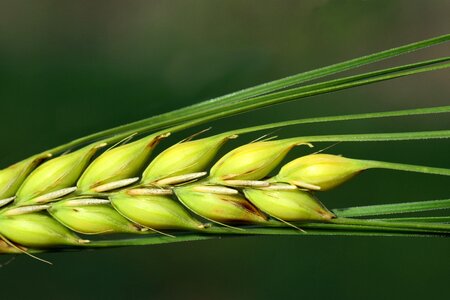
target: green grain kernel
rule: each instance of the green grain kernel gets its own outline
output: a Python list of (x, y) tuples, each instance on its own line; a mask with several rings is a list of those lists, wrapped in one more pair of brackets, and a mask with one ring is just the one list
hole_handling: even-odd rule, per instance
[(177, 196), (183, 204), (197, 214), (212, 221), (221, 222), (246, 223), (266, 223), (266, 217), (255, 207), (243, 197), (241, 195), (228, 193), (222, 194), (221, 188), (216, 191), (213, 186), (210, 192), (208, 192), (208, 186), (198, 185), (190, 185), (174, 189)]
[[(81, 174), (89, 163), (91, 158), (99, 148), (105, 146), (105, 144), (90, 145), (74, 152), (57, 157), (46, 162), (34, 170), (24, 181), (17, 193), (16, 204), (30, 204), (38, 202), (47, 202), (64, 195), (56, 192), (75, 185)], [(47, 198), (43, 195), (49, 195)]]
[(140, 231), (140, 227), (132, 223), (122, 216), (113, 208), (108, 204), (96, 204), (106, 201), (91, 201), (91, 199), (82, 199), (78, 200), (74, 199), (68, 199), (53, 204), (49, 211), (52, 217), (53, 217), (67, 227), (74, 231), (85, 234), (97, 234), (120, 233), (135, 233)]
[(304, 156), (290, 162), (282, 167), (278, 175), (273, 178), (273, 181), (284, 182), (296, 185), (308, 189), (326, 191), (338, 186), (349, 180), (360, 172), (368, 168), (368, 165), (361, 161), (347, 158), (341, 156), (325, 154), (314, 154), (310, 155)]
[(35, 169), (37, 165), (45, 159), (46, 159), (52, 156), (48, 153), (46, 154), (34, 156), (30, 158), (15, 164), (11, 166), (0, 171), (0, 199), (4, 199), (6, 198), (13, 197), (16, 193), (20, 186), (30, 173)]
[(308, 192), (297, 190), (273, 190), (251, 189), (245, 189), (244, 192), (245, 196), (257, 207), (271, 216), (286, 221), (325, 221), (331, 219), (334, 215), (330, 212), (312, 195)]
[(195, 219), (177, 202), (169, 197), (157, 195), (138, 196), (128, 195), (125, 191), (111, 195), (110, 198), (111, 202), (115, 209), (128, 219), (143, 226), (154, 229), (177, 229), (196, 230), (203, 229), (204, 225)]
[(197, 140), (179, 143), (167, 149), (157, 156), (144, 171), (141, 183), (146, 184), (153, 183), (162, 179), (193, 173), (204, 171), (213, 159), (220, 147), (229, 139), (236, 136), (224, 135), (218, 135)]
[(256, 142), (239, 147), (231, 151), (221, 158), (212, 168), (210, 174), (211, 182), (218, 183), (222, 183), (227, 180), (260, 180), (269, 174), (281, 161), (289, 151), (299, 143), (290, 139), (288, 140), (266, 141)]
[[(128, 178), (136, 176), (148, 159), (153, 149), (164, 136), (159, 136), (153, 135), (128, 144), (122, 145), (108, 150), (101, 155), (92, 162), (83, 174), (77, 184), (79, 194), (80, 193), (94, 192), (103, 185), (109, 184), (115, 182), (124, 180)], [(111, 189), (113, 189), (120, 186), (111, 185)], [(102, 189), (101, 192), (106, 191)]]
[(50, 216), (42, 213), (31, 213), (12, 216), (0, 216), (0, 233), (8, 239), (14, 242), (28, 247), (45, 248), (63, 246), (75, 246), (83, 244), (89, 241), (82, 240), (73, 233)]

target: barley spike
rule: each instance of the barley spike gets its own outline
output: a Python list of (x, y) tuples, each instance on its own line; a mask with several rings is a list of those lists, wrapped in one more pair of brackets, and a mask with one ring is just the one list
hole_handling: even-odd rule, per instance
[[(304, 82), (397, 55), (450, 40), (450, 34), (271, 82), (157, 117), (130, 124), (86, 137), (31, 157), (0, 171), (0, 253), (29, 253), (67, 249), (79, 249), (168, 242), (179, 240), (199, 240), (229, 235), (274, 234), (341, 234), (419, 236), (450, 236), (450, 225), (443, 222), (426, 222), (426, 217), (418, 220), (358, 219), (350, 213), (357, 211), (363, 216), (377, 211), (380, 215), (384, 214), (449, 208), (448, 199), (422, 205), (403, 203), (393, 205), (330, 210), (316, 196), (343, 184), (364, 171), (377, 168), (450, 176), (450, 169), (355, 159), (319, 152), (301, 156), (289, 162), (284, 159), (294, 147), (302, 145), (313, 147), (311, 143), (330, 142), (419, 140), (434, 138), (450, 138), (450, 130), (393, 133), (311, 136), (280, 139), (266, 134), (250, 143), (242, 143), (220, 157), (216, 157), (223, 147), (236, 142), (230, 140), (246, 133), (303, 123), (327, 122), (380, 117), (449, 112), (449, 107), (304, 119), (243, 128), (198, 139), (196, 134), (179, 142), (170, 140), (170, 134), (213, 120), (264, 106), (396, 78), (450, 67), (444, 58), (384, 70), (296, 87)], [(152, 158), (153, 151), (164, 138), (172, 144)], [(140, 236), (126, 241), (117, 237), (116, 233)], [(109, 234), (108, 240), (97, 237)]]

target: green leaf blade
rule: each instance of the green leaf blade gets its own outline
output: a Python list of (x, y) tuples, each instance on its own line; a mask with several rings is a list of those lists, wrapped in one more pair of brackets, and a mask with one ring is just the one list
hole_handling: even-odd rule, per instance
[(410, 202), (391, 204), (374, 205), (344, 208), (334, 209), (333, 212), (339, 217), (356, 217), (373, 216), (394, 214), (403, 213), (408, 213), (429, 211), (433, 210), (450, 209), (450, 199), (444, 199), (442, 200), (434, 200), (414, 202)]

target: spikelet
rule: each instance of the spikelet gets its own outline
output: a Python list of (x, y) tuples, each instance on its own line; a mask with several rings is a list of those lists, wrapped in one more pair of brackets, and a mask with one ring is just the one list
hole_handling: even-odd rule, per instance
[(11, 201), (1, 201), (10, 198), (14, 197), (16, 193), (20, 186), (27, 177), (39, 163), (48, 158), (52, 156), (50, 153), (38, 155), (22, 161), (0, 171), (0, 208), (2, 206), (1, 203), (6, 204)]
[(48, 202), (61, 197), (72, 192), (77, 188), (73, 187), (88, 164), (91, 158), (99, 148), (104, 147), (106, 143), (100, 143), (87, 146), (77, 151), (50, 160), (41, 165), (32, 172), (24, 181), (18, 190), (15, 204), (26, 205)]
[[(143, 185), (154, 184), (158, 185), (165, 184), (162, 180), (165, 180), (166, 183), (173, 183), (167, 180), (168, 179), (184, 175), (196, 173), (206, 170), (206, 167), (210, 164), (220, 147), (228, 140), (237, 136), (226, 134), (228, 135), (218, 135), (197, 140), (184, 142), (176, 144), (170, 147), (157, 156), (149, 165), (144, 172), (142, 178), (141, 182)], [(186, 177), (188, 181), (191, 178)]]
[(125, 192), (116, 193), (110, 196), (111, 202), (115, 209), (128, 219), (147, 228), (162, 230), (167, 229), (174, 229), (197, 230), (203, 229), (204, 225), (200, 222), (192, 217), (181, 205), (172, 199), (166, 196), (156, 195), (149, 195), (141, 196), (131, 195), (124, 191)]
[(98, 199), (67, 199), (53, 204), (49, 209), (49, 214), (65, 226), (76, 232), (84, 234), (97, 234), (120, 233), (136, 233), (141, 231), (141, 228), (127, 220), (114, 209), (110, 205), (108, 200)]
[(306, 189), (326, 191), (336, 187), (347, 181), (360, 172), (370, 167), (362, 161), (350, 159), (340, 156), (325, 154), (313, 154), (311, 155), (304, 156), (290, 162), (282, 167), (278, 175), (276, 175), (273, 181), (290, 183)]
[(304, 143), (291, 139), (284, 139), (286, 140), (264, 141), (251, 143), (237, 148), (231, 151), (224, 156), (211, 168), (209, 181), (213, 183), (228, 185), (244, 186), (248, 184), (246, 182), (250, 181), (249, 185), (253, 185), (251, 181), (256, 181), (264, 178), (276, 167), (293, 147)]
[(143, 138), (134, 142), (116, 147), (108, 150), (94, 160), (85, 171), (82, 175), (77, 184), (79, 194), (92, 192), (95, 193), (108, 191), (122, 187), (139, 180), (134, 178), (142, 168), (148, 159), (152, 151), (162, 138), (168, 136), (168, 134), (163, 135), (154, 135)]
[(275, 190), (253, 189), (245, 189), (244, 194), (253, 204), (266, 213), (275, 218), (287, 221), (327, 221), (335, 216), (322, 205), (314, 196), (307, 192), (298, 190)]
[(16, 243), (23, 245), (27, 247), (46, 248), (65, 246), (78, 246), (89, 242), (81, 239), (68, 229), (51, 217), (43, 213), (30, 213), (10, 216), (0, 215), (0, 234), (4, 236), (8, 239)]
[(254, 206), (243, 197), (237, 193), (224, 191), (221, 187), (207, 186), (196, 184), (174, 189), (177, 196), (184, 205), (197, 214), (212, 221), (223, 223), (231, 222), (234, 223), (252, 223), (261, 224), (266, 222), (267, 218)]

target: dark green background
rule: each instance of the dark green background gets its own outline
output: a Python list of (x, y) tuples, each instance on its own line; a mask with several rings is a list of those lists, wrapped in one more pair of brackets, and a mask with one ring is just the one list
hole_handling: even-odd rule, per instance
[[(89, 1), (2, 1), (0, 5), (0, 129), (1, 135), (0, 162), (3, 167), (27, 156), (90, 133), (164, 112), (259, 83), (384, 49), (446, 33), (450, 30), (450, 1)], [(21, 255), (7, 265), (8, 257), (0, 257), (1, 299), (43, 298), (48, 299), (175, 299), (336, 299), (341, 298), (372, 299), (432, 299), (449, 294), (449, 241), (442, 239), (335, 237), (254, 237), (75, 253), (43, 254), (43, 258), (54, 262), (52, 267)], [(448, 104), (450, 94), (449, 71), (440, 71), (290, 103), (215, 122), (213, 132), (291, 118), (409, 108)], [(448, 198), (449, 180), (445, 178), (385, 171), (370, 171), (341, 188), (319, 196), (329, 207), (413, 200)], [(421, 142), (340, 144), (328, 151), (353, 157), (450, 167), (449, 141), (419, 141)], [(450, 122), (448, 115), (295, 127), (280, 130), (276, 134), (283, 137), (310, 134), (448, 129)], [(390, 64), (449, 54), (449, 46), (440, 46), (419, 53), (391, 60)], [(306, 153), (306, 149), (297, 149), (292, 156)], [(246, 137), (229, 145), (235, 146), (246, 141)]]

